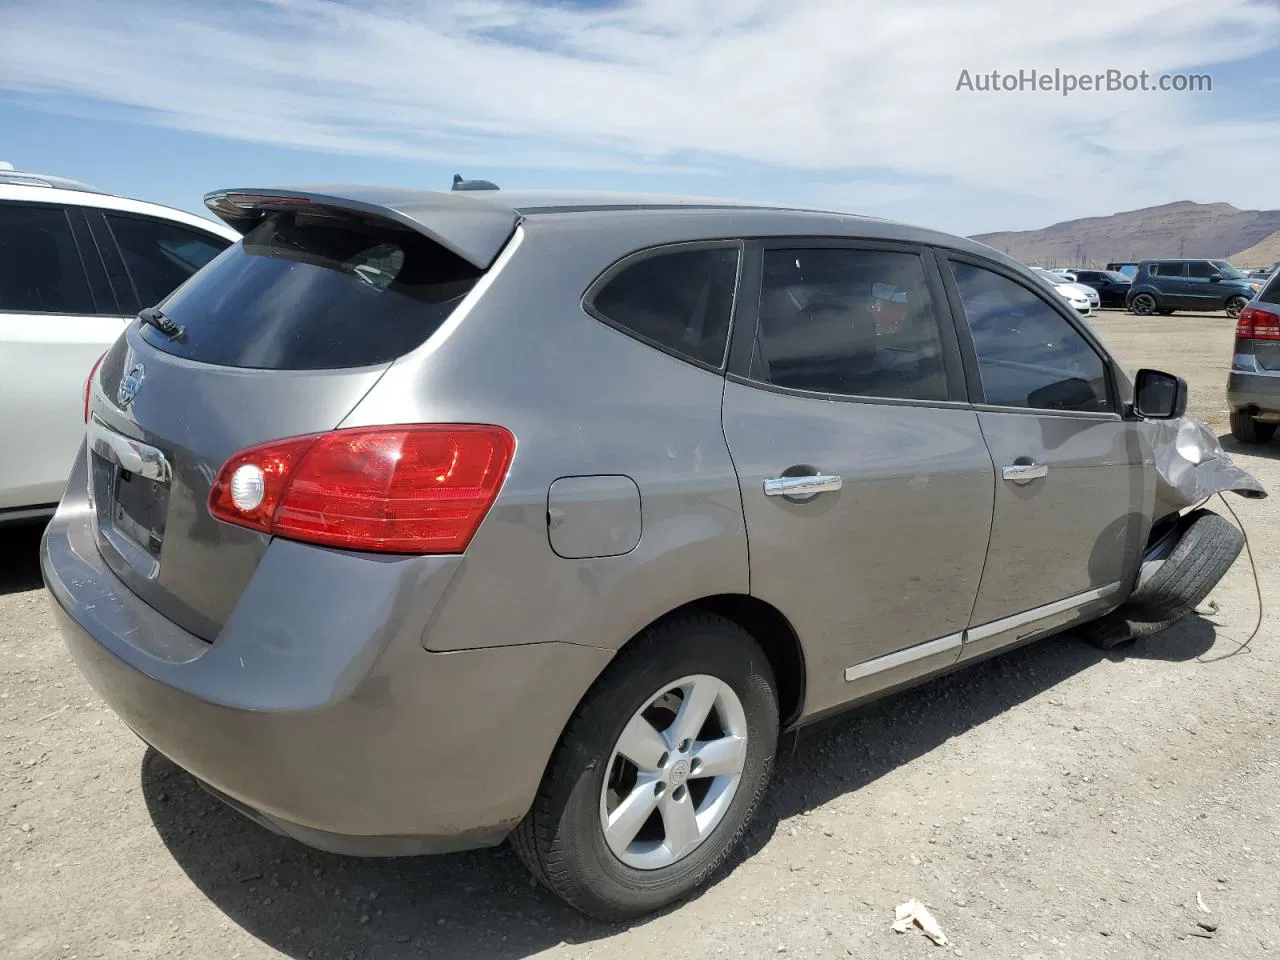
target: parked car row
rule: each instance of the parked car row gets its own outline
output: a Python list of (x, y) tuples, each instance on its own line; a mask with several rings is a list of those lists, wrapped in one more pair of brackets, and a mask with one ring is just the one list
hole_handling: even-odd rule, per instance
[(153, 306), (240, 237), (224, 224), (162, 206), (114, 196), (65, 178), (0, 169), (0, 410), (0, 450), (0, 523), (51, 516), (84, 435), (82, 388), (91, 368), (144, 306)]
[(1125, 263), (1109, 263), (1106, 270), (1055, 268), (1051, 270), (1033, 268), (1038, 274), (1056, 284), (1064, 292), (1067, 284), (1085, 287), (1096, 293), (1102, 306), (1126, 308), (1138, 315), (1170, 315), (1177, 310), (1224, 311), (1230, 318), (1236, 318), (1247, 303), (1260, 290), (1265, 279), (1243, 273), (1225, 260), (1197, 259), (1162, 259)]

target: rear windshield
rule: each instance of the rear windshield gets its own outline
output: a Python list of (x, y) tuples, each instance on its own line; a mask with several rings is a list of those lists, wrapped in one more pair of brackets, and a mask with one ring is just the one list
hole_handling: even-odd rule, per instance
[(184, 329), (172, 339), (150, 325), (142, 327), (142, 337), (161, 351), (197, 361), (224, 366), (266, 369), (330, 369), (387, 363), (420, 345), (435, 332), (483, 273), (426, 237), (385, 222), (310, 213), (274, 213), (202, 269), (161, 304), (162, 314)]
[(1271, 278), (1257, 297), (1258, 300), (1271, 304), (1280, 304), (1280, 272), (1276, 272)]

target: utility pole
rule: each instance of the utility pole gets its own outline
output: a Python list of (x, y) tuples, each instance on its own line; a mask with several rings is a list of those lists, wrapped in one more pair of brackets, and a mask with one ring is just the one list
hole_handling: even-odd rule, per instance
[(1185, 248), (1185, 237), (1180, 238), (1179, 251), (1178, 255), (1180, 259), (1183, 257)]

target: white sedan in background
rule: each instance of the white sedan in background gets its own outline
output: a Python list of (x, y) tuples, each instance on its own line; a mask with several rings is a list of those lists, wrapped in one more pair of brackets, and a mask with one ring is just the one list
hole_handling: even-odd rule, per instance
[(0, 523), (52, 516), (84, 434), (84, 388), (92, 368), (142, 307), (155, 305), (202, 266), (240, 238), (231, 228), (179, 210), (102, 193), (75, 181), (18, 171), (0, 162), (0, 451)]
[(1058, 273), (1040, 268), (1033, 268), (1034, 272), (1052, 286), (1057, 293), (1067, 299), (1074, 309), (1084, 316), (1088, 316), (1100, 306), (1100, 298), (1098, 292), (1092, 288), (1069, 280)]

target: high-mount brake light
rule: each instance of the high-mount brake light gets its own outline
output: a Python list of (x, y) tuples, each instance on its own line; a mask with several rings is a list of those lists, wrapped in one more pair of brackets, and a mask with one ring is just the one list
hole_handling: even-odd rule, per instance
[(507, 429), (493, 425), (433, 424), (344, 429), (261, 444), (235, 455), (222, 468), (210, 491), (209, 510), (218, 519), (288, 539), (355, 550), (414, 554), (459, 553), (465, 550), (501, 490), (515, 450), (515, 439)]

